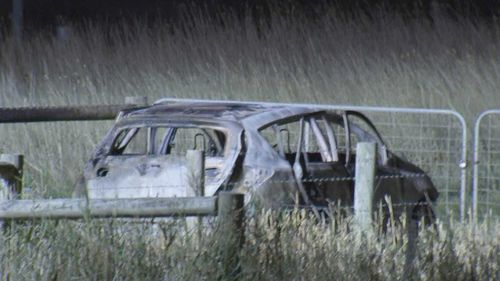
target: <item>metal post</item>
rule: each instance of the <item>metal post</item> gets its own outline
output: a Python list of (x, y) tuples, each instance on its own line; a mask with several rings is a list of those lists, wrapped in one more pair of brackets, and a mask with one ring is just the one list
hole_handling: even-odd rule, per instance
[(220, 192), (218, 196), (218, 216), (220, 236), (223, 237), (221, 245), (221, 257), (226, 274), (227, 277), (233, 277), (239, 272), (239, 253), (244, 241), (244, 229), (243, 225), (244, 211), (244, 195), (239, 193), (227, 192)]
[(372, 211), (374, 188), (375, 165), (376, 149), (376, 143), (361, 142), (357, 144), (356, 157), (355, 180), (354, 203), (354, 208), (355, 222), (361, 231), (367, 231), (371, 228), (372, 220)]
[(12, 29), (12, 33), (18, 44), (22, 40), (23, 32), (23, 0), (12, 0), (12, 12), (11, 21)]
[(479, 179), (480, 157), (480, 134), (481, 122), (486, 115), (493, 114), (500, 114), (500, 110), (496, 109), (491, 109), (493, 110), (488, 110), (481, 113), (477, 118), (474, 125), (474, 138), (473, 143), (474, 147), (473, 154), (473, 175), (472, 180), (473, 178), (472, 191), (472, 212), (473, 220), (476, 224), (478, 220), (478, 207)]

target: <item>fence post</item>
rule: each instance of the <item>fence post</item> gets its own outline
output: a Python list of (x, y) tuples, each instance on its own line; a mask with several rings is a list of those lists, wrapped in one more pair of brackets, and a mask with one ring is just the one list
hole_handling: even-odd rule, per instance
[(11, 24), (12, 34), (16, 41), (16, 43), (21, 43), (23, 35), (23, 0), (12, 0), (12, 9)]
[(243, 245), (244, 239), (244, 228), (243, 224), (244, 214), (244, 195), (240, 193), (228, 192), (219, 192), (218, 197), (218, 202), (217, 206), (218, 210), (218, 217), (220, 236), (224, 238), (220, 240), (221, 251), (220, 253), (225, 271), (227, 277), (235, 277), (238, 273), (240, 269), (239, 260), (239, 253)]
[[(186, 196), (190, 197), (194, 196), (201, 197), (205, 196), (205, 156), (204, 151), (200, 150), (188, 150), (186, 154), (187, 182), (186, 189)], [(188, 225), (194, 225), (196, 219), (197, 224), (197, 235), (200, 242), (203, 234), (203, 218), (198, 216), (197, 218), (186, 218), (186, 222)]]
[[(22, 190), (22, 178), (23, 172), (24, 156), (20, 154), (0, 154), (0, 202), (6, 200), (16, 199), (21, 194)], [(4, 221), (0, 219), (0, 230), (4, 228)], [(9, 225), (8, 221), (6, 225)]]
[(354, 216), (355, 222), (361, 231), (369, 231), (372, 223), (372, 211), (374, 188), (375, 165), (376, 149), (376, 144), (368, 142), (358, 142), (356, 150), (355, 186), (354, 191)]
[(0, 154), (0, 190), (1, 188), (0, 196), (0, 200), (15, 199), (21, 194), (22, 190), (22, 181), (24, 160), (24, 156), (21, 154)]
[(205, 170), (205, 158), (204, 151), (200, 150), (188, 150), (186, 155), (187, 169), (187, 182), (188, 180), (186, 196), (205, 196), (204, 186)]

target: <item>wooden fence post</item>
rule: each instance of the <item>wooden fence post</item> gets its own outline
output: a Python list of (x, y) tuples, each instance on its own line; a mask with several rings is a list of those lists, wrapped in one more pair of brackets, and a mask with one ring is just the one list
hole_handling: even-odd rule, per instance
[(244, 239), (244, 227), (243, 222), (245, 214), (244, 213), (244, 195), (240, 193), (228, 192), (219, 192), (218, 197), (218, 218), (220, 230), (221, 244), (221, 251), (220, 253), (227, 277), (234, 278), (238, 273), (240, 269), (239, 260), (239, 253), (243, 245)]
[(356, 150), (355, 186), (354, 193), (354, 218), (358, 228), (362, 231), (369, 231), (371, 228), (372, 221), (374, 185), (375, 169), (376, 145), (375, 143), (363, 142), (358, 142)]
[(205, 176), (205, 158), (204, 151), (200, 150), (188, 150), (186, 154), (187, 180), (188, 182), (186, 196), (205, 196), (204, 186)]
[[(186, 154), (187, 181), (186, 188), (186, 197), (191, 197), (192, 196), (201, 197), (205, 196), (205, 156), (204, 151), (200, 150), (188, 150)], [(198, 216), (197, 218), (186, 218), (186, 222), (188, 225), (194, 225), (196, 219), (197, 225), (197, 235), (200, 242), (203, 234), (203, 218)]]
[(22, 190), (22, 182), (24, 160), (24, 156), (20, 154), (0, 154), (0, 200), (15, 199), (21, 194)]
[[(7, 200), (17, 199), (22, 191), (22, 180), (23, 172), (24, 156), (20, 154), (0, 154), (0, 202)], [(0, 229), (4, 229), (4, 221), (0, 219)], [(9, 225), (8, 221), (6, 225)]]

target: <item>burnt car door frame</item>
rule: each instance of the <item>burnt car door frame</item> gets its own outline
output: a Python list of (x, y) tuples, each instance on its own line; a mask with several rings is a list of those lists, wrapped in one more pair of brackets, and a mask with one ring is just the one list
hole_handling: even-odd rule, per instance
[[(387, 147), (378, 130), (368, 117), (359, 112), (353, 111), (346, 111), (342, 114), (346, 130), (346, 139), (349, 143), (349, 151), (354, 151), (353, 143), (351, 138), (352, 134), (356, 135), (358, 141), (368, 141), (377, 143), (377, 151), (375, 175), (376, 179), (374, 189), (374, 207), (379, 209), (382, 205), (385, 214), (389, 214), (389, 202), (391, 205), (396, 217), (398, 217), (404, 212), (410, 211), (412, 202), (406, 202), (408, 198), (405, 197), (405, 189), (407, 185), (403, 176), (398, 176), (400, 172), (399, 168), (391, 165), (391, 160), (394, 156)], [(346, 167), (354, 178), (355, 162), (351, 159), (356, 154), (351, 152), (349, 154), (350, 159), (346, 159)], [(353, 122), (352, 116), (358, 118), (372, 131), (370, 132)], [(409, 209), (405, 205), (408, 204)]]
[[(275, 120), (273, 123), (260, 127), (259, 132), (267, 128), (271, 127), (276, 135), (277, 142), (274, 152), (284, 161), (288, 163), (302, 201), (296, 203), (315, 207), (313, 210), (317, 215), (316, 207), (325, 207), (334, 202), (330, 202), (326, 200), (329, 195), (339, 199), (343, 204), (352, 204), (352, 194), (353, 190), (350, 184), (343, 181), (335, 181), (335, 177), (343, 178), (349, 176), (345, 163), (339, 162), (338, 149), (338, 143), (334, 131), (329, 122), (330, 121), (329, 112), (324, 111), (320, 111), (309, 114), (292, 116), (281, 120)], [(282, 127), (287, 124), (295, 123), (299, 122), (298, 142), (295, 151), (284, 151), (287, 144), (290, 148), (290, 132)], [(319, 147), (319, 152), (309, 153), (308, 148), (310, 135)], [(286, 144), (281, 134), (285, 130), (288, 134), (288, 139)], [(321, 129), (317, 122), (323, 122), (324, 126)], [(270, 143), (266, 141), (271, 147), (273, 147)], [(316, 198), (311, 198), (312, 194)]]
[[(320, 112), (301, 117), (301, 123), (297, 151), (292, 168), (296, 182), (305, 204), (325, 207), (331, 203), (346, 207), (352, 205), (354, 196), (354, 181), (355, 161), (353, 161), (355, 154), (353, 145), (352, 134), (356, 135), (357, 141), (368, 141), (377, 143), (377, 175), (387, 174), (386, 166), (389, 155), (387, 147), (380, 134), (372, 122), (363, 114), (353, 111), (345, 111), (340, 114), (333, 112)], [(339, 161), (343, 158), (339, 156), (338, 143), (332, 123), (343, 127), (345, 132), (345, 143), (346, 147), (344, 161)], [(309, 143), (305, 141), (310, 135), (314, 138), (319, 147), (320, 160), (316, 159), (307, 153)], [(380, 193), (385, 193), (386, 185), (402, 181), (402, 179), (383, 179), (377, 179), (375, 188)], [(352, 117), (358, 117), (370, 131), (363, 128), (353, 122)], [(396, 202), (401, 200), (401, 192), (396, 190), (391, 192)], [(324, 122), (324, 131), (318, 125), (318, 121)], [(333, 197), (337, 202), (330, 201)], [(401, 186), (401, 183), (395, 185)]]
[[(297, 170), (296, 166), (300, 164), (303, 165), (302, 179), (299, 181), (304, 182), (304, 188), (311, 203), (318, 207), (326, 208), (331, 204), (336, 204), (344, 206), (352, 204), (353, 196), (353, 185), (344, 179), (350, 176), (347, 167), (339, 161), (338, 148), (338, 143), (336, 139), (335, 132), (330, 123), (327, 112), (321, 112), (305, 116), (304, 124), (309, 124), (310, 130), (307, 129), (307, 126), (303, 126), (299, 135), (309, 139), (308, 133), (312, 136), (319, 148), (319, 152), (308, 152), (308, 145), (304, 141), (301, 146), (297, 148), (297, 155), (293, 170)], [(322, 130), (318, 124), (320, 120), (324, 126)], [(302, 164), (299, 158), (300, 155), (304, 160)]]
[[(359, 112), (353, 111), (344, 111), (342, 115), (344, 129), (345, 129), (346, 156), (345, 162), (346, 168), (352, 164), (352, 155), (351, 151), (355, 149), (352, 145), (352, 141), (351, 134), (355, 134), (361, 141), (366, 141), (375, 142), (377, 146), (377, 164), (383, 166), (387, 163), (389, 156), (389, 152), (385, 143), (379, 132), (371, 120), (363, 114)], [(351, 115), (358, 118), (366, 124), (372, 131), (374, 135), (355, 125), (350, 118)]]

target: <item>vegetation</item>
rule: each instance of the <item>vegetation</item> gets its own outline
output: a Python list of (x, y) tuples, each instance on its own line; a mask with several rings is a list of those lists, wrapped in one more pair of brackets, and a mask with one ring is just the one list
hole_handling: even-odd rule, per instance
[[(282, 101), (440, 108), (457, 109), (470, 120), (483, 109), (500, 106), (497, 91), (500, 87), (500, 29), (496, 24), (480, 25), (468, 20), (456, 21), (445, 16), (435, 17), (433, 23), (418, 19), (406, 20), (378, 15), (353, 21), (338, 18), (335, 11), (327, 11), (315, 21), (308, 21), (292, 11), (273, 14), (267, 22), (254, 22), (250, 16), (237, 17), (230, 14), (218, 19), (208, 18), (200, 11), (186, 13), (182, 24), (136, 22), (105, 27), (90, 23), (74, 27), (70, 37), (56, 38), (49, 31), (28, 37), (19, 45), (7, 35), (0, 38), (0, 105), (5, 106), (38, 106), (76, 104), (121, 104), (126, 96), (147, 95), (150, 101), (162, 97), (187, 97), (219, 99)], [(408, 239), (401, 229), (390, 229), (387, 233), (368, 237), (353, 235), (349, 230), (350, 221), (334, 224), (318, 224), (308, 219), (306, 214), (299, 212), (289, 215), (265, 213), (247, 221), (246, 241), (240, 254), (241, 268), (237, 276), (244, 280), (403, 280), (407, 278), (426, 280), (499, 280), (500, 222), (488, 218), (475, 229), (472, 225), (439, 222), (436, 230), (422, 229), (416, 249), (416, 258), (409, 271), (405, 271), (404, 257)], [(218, 245), (225, 241), (208, 227), (201, 237), (187, 233), (184, 223), (167, 221), (160, 225), (128, 224), (124, 227), (120, 221), (45, 222), (14, 225), (0, 237), (0, 275), (7, 280), (196, 280), (222, 280), (223, 269), (217, 254)], [(25, 186), (33, 190), (27, 197), (65, 197), (71, 194), (71, 187), (96, 143), (110, 126), (109, 122), (82, 122), (14, 125), (1, 125), (0, 149), (27, 155)]]
[(98, 221), (78, 222), (70, 221), (30, 223), (22, 225), (14, 225), (0, 237), (0, 273), (3, 280), (231, 280), (237, 278), (242, 280), (496, 280), (500, 274), (500, 224), (484, 222), (475, 229), (469, 224), (439, 223), (435, 229), (420, 229), (419, 239), (415, 247), (413, 263), (407, 263), (409, 238), (401, 228), (391, 228), (385, 233), (361, 235), (350, 230), (353, 224), (347, 219), (336, 224), (316, 223), (310, 215), (302, 210), (286, 214), (266, 212), (247, 220), (245, 242), (240, 253), (229, 258), (239, 260), (239, 269), (229, 276), (225, 274), (225, 264), (219, 253), (229, 237), (218, 233), (213, 220), (208, 222), (202, 233), (188, 227), (183, 221), (163, 221), (156, 224), (115, 221)]
[[(498, 25), (479, 25), (467, 20), (458, 22), (445, 16), (437, 17), (432, 24), (424, 20), (405, 20), (395, 17), (389, 18), (382, 14), (375, 18), (353, 21), (337, 19), (335, 10), (327, 11), (315, 21), (308, 20), (293, 11), (276, 13), (266, 22), (254, 22), (251, 16), (241, 18), (228, 14), (218, 19), (207, 17), (201, 9), (184, 14), (185, 20), (179, 24), (136, 22), (104, 27), (90, 23), (74, 27), (71, 36), (58, 39), (49, 32), (31, 35), (19, 47), (9, 36), (3, 36), (0, 48), (0, 105), (5, 106), (87, 104), (121, 104), (126, 96), (147, 95), (151, 101), (161, 97), (188, 97), (222, 99), (307, 102), (388, 106), (447, 108), (459, 110), (471, 120), (481, 110), (498, 105), (497, 95), (500, 51), (499, 29)], [(25, 153), (31, 171), (27, 180), (40, 183), (33, 191), (40, 196), (68, 196), (72, 191), (66, 187), (71, 186), (96, 143), (110, 126), (104, 122), (100, 124), (80, 122), (61, 124), (2, 125), (1, 147), (6, 151)]]

